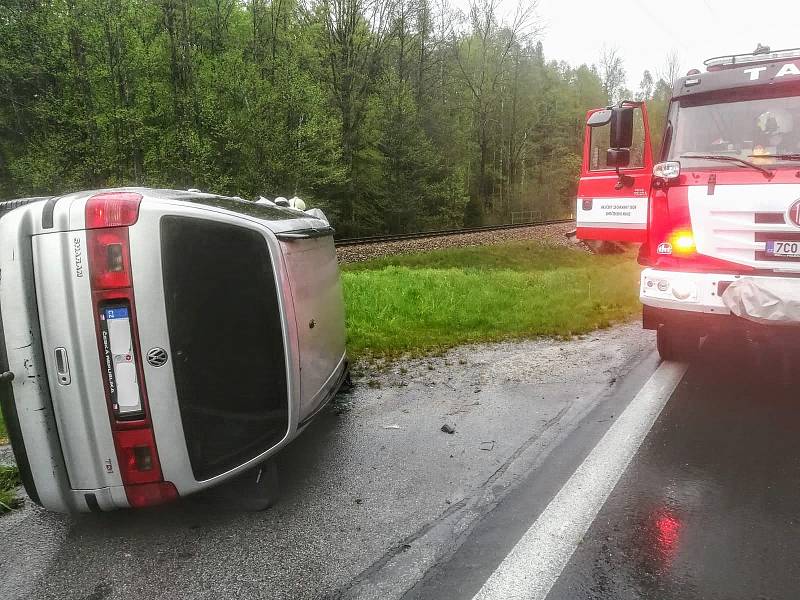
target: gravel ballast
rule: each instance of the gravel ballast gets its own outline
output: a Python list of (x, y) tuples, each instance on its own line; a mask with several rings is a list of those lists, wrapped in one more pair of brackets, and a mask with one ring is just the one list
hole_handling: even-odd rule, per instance
[(437, 237), (395, 241), (338, 247), (337, 252), (340, 263), (359, 262), (392, 255), (417, 253), (440, 249), (488, 245), (514, 241), (531, 240), (544, 245), (570, 247), (583, 249), (582, 245), (566, 237), (567, 233), (575, 228), (575, 223), (569, 222), (502, 230), (475, 232)]

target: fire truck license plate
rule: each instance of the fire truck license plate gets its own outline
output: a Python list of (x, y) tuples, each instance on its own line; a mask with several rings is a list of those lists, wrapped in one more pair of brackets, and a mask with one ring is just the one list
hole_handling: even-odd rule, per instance
[(775, 256), (792, 257), (800, 257), (800, 242), (794, 241), (767, 241), (766, 248), (767, 253)]

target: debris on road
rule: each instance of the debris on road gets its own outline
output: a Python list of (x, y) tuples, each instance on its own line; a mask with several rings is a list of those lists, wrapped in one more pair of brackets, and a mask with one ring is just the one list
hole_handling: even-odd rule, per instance
[(495, 445), (495, 441), (493, 440), (491, 441), (485, 441), (481, 442), (480, 446), (480, 450), (485, 451), (491, 451), (493, 450)]
[(455, 433), (456, 431), (455, 426), (446, 423), (442, 425), (441, 430), (442, 431), (446, 433), (451, 435)]
[(445, 414), (448, 416), (452, 416), (458, 414), (470, 413), (471, 407), (480, 406), (480, 402), (476, 401), (468, 405), (463, 405), (458, 407), (454, 410)]
[(353, 397), (348, 393), (345, 394), (341, 393), (336, 395), (331, 402), (331, 406), (337, 415), (342, 415), (351, 411), (353, 406)]
[(393, 425), (389, 425), (382, 427), (385, 429), (396, 429), (398, 430), (402, 428), (397, 424), (391, 424)]

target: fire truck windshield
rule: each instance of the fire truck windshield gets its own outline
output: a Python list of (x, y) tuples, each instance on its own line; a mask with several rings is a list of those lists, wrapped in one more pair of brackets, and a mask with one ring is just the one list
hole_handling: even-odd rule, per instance
[[(773, 91), (771, 97), (758, 97), (757, 92), (744, 95), (740, 89), (736, 95), (716, 94), (710, 96), (679, 98), (671, 104), (664, 159), (680, 161), (683, 169), (701, 168), (728, 169), (742, 168), (744, 161), (767, 168), (792, 167), (797, 168), (797, 156), (800, 152), (800, 96), (775, 96)], [(717, 161), (712, 156), (721, 157)]]

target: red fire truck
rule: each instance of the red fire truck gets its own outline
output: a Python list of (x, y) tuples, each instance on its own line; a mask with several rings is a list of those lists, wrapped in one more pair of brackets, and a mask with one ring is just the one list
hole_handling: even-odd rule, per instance
[(755, 53), (719, 57), (705, 61), (706, 71), (693, 70), (674, 84), (660, 150), (652, 151), (645, 103), (625, 101), (611, 107), (589, 111), (583, 162), (577, 202), (577, 236), (582, 240), (640, 243), (639, 261), (644, 267), (640, 284), (644, 328), (657, 330), (658, 350), (664, 359), (680, 359), (697, 350), (700, 339), (711, 332), (740, 331), (752, 339), (800, 339), (800, 49), (776, 51), (761, 47)]

